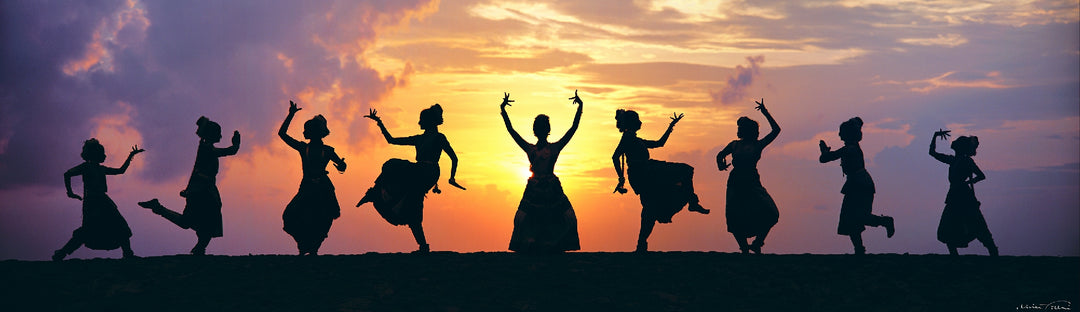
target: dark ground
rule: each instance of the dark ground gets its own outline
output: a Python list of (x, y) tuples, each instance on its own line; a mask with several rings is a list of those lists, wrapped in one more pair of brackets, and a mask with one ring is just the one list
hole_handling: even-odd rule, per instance
[(645, 254), (619, 253), (573, 253), (561, 255), (529, 256), (507, 253), (375, 254), (309, 257), (287, 256), (166, 256), (132, 260), (102, 259), (55, 262), (0, 261), (0, 311), (238, 311), (717, 311), (774, 310), (797, 311), (1039, 311), (1042, 303), (1071, 309), (1080, 294), (1080, 257), (1008, 257), (921, 255), (749, 255), (691, 252), (660, 252)]

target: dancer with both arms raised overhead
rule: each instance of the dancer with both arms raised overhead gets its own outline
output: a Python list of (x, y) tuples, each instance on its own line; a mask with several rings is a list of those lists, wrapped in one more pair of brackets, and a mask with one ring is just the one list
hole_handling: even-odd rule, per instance
[(193, 255), (205, 255), (207, 246), (212, 238), (223, 236), (223, 227), (221, 210), (222, 206), (222, 200), (216, 184), (216, 176), (219, 171), (219, 165), (218, 158), (237, 154), (240, 143), (240, 135), (238, 131), (234, 131), (231, 141), (232, 145), (226, 148), (218, 148), (213, 145), (222, 139), (221, 126), (205, 117), (200, 117), (196, 123), (198, 127), (196, 133), (200, 138), (194, 167), (187, 187), (179, 194), (186, 199), (186, 205), (182, 213), (178, 213), (163, 206), (156, 198), (148, 201), (138, 203), (139, 206), (150, 209), (156, 214), (184, 229), (193, 229), (197, 235), (197, 243), (190, 252)]
[(874, 195), (876, 191), (872, 178), (866, 170), (864, 156), (859, 143), (862, 139), (862, 129), (863, 121), (858, 116), (841, 123), (839, 130), (839, 135), (846, 145), (833, 152), (823, 140), (819, 141), (820, 154), (819, 161), (824, 163), (840, 159), (842, 172), (846, 175), (847, 179), (840, 192), (844, 194), (837, 234), (849, 236), (856, 255), (864, 255), (865, 251), (861, 235), (866, 225), (875, 226), (885, 226), (887, 233), (887, 237), (892, 237), (895, 231), (893, 218), (888, 216), (879, 216), (871, 214)]
[[(740, 117), (737, 121), (738, 130), (736, 135), (739, 139), (731, 142), (717, 154), (716, 159), (719, 170), (724, 171), (733, 166), (728, 179), (726, 195), (726, 215), (728, 230), (735, 238), (742, 253), (759, 253), (770, 230), (778, 221), (778, 209), (773, 199), (762, 185), (757, 168), (757, 164), (765, 147), (775, 140), (780, 131), (780, 127), (765, 107), (763, 98), (756, 108), (764, 115), (769, 123), (771, 131), (759, 140), (758, 123), (746, 117)], [(725, 161), (728, 154), (733, 157), (730, 165)], [(747, 243), (748, 237), (756, 237), (752, 243)]]
[(576, 216), (572, 206), (563, 189), (560, 180), (554, 173), (554, 167), (560, 153), (578, 129), (583, 111), (583, 103), (575, 90), (575, 96), (569, 99), (578, 105), (572, 125), (562, 138), (555, 142), (547, 142), (551, 127), (548, 115), (536, 115), (532, 129), (537, 139), (536, 145), (526, 142), (513, 128), (506, 109), (512, 101), (506, 93), (500, 106), (501, 116), (508, 131), (515, 142), (529, 156), (531, 174), (514, 218), (514, 227), (510, 242), (509, 249), (516, 252), (529, 253), (555, 253), (580, 249)]
[(393, 137), (388, 131), (375, 109), (371, 109), (369, 115), (363, 116), (376, 121), (384, 137), (389, 144), (414, 146), (416, 150), (415, 162), (399, 159), (390, 159), (383, 164), (381, 173), (356, 206), (358, 207), (367, 202), (372, 202), (376, 210), (385, 220), (394, 225), (408, 225), (419, 247), (416, 253), (426, 253), (431, 251), (422, 228), (423, 212), (423, 204), (426, 193), (430, 190), (437, 194), (442, 193), (436, 184), (440, 175), (439, 159), (444, 151), (452, 161), (449, 185), (465, 190), (455, 179), (458, 165), (458, 159), (446, 136), (438, 131), (438, 126), (443, 123), (443, 111), (439, 103), (421, 111), (418, 124), (424, 130), (423, 134), (400, 138)]
[(938, 161), (949, 165), (948, 178), (950, 185), (945, 201), (946, 205), (943, 211), (937, 232), (937, 237), (939, 241), (946, 244), (951, 255), (958, 255), (958, 248), (967, 247), (972, 240), (977, 239), (985, 246), (991, 256), (998, 256), (998, 251), (980, 208), (981, 204), (975, 196), (973, 188), (974, 184), (987, 178), (971, 158), (976, 155), (976, 150), (979, 144), (978, 138), (974, 136), (962, 136), (953, 141), (951, 148), (956, 152), (955, 156), (936, 152), (936, 138), (947, 140), (950, 131), (940, 130), (933, 134), (929, 149), (929, 154)]
[(331, 228), (333, 220), (340, 216), (340, 209), (333, 185), (325, 169), (328, 163), (332, 161), (336, 169), (343, 174), (346, 169), (346, 163), (336, 153), (333, 147), (324, 144), (322, 139), (330, 133), (326, 119), (320, 114), (305, 122), (303, 135), (310, 142), (299, 142), (288, 135), (287, 130), (296, 112), (300, 110), (294, 102), (290, 101), (289, 112), (278, 132), (279, 137), (288, 145), (301, 154), (303, 177), (298, 192), (286, 207), (283, 214), (284, 230), (294, 238), (300, 255), (316, 255)]
[[(81, 157), (86, 161), (74, 167), (64, 173), (64, 180), (68, 197), (82, 201), (82, 222), (80, 227), (73, 232), (72, 237), (61, 249), (55, 251), (52, 257), (52, 261), (61, 261), (81, 246), (96, 250), (110, 250), (121, 248), (123, 252), (123, 258), (136, 258), (130, 246), (130, 239), (132, 233), (126, 221), (119, 211), (117, 206), (106, 193), (108, 189), (105, 179), (106, 175), (117, 175), (125, 173), (135, 155), (144, 151), (134, 146), (123, 164), (120, 168), (110, 168), (101, 164), (106, 158), (104, 147), (94, 138), (84, 141)], [(71, 179), (75, 176), (82, 176), (84, 191), (83, 196), (76, 195), (71, 189)]]
[(683, 118), (682, 114), (673, 115), (667, 129), (658, 141), (641, 139), (636, 135), (642, 124), (636, 111), (618, 109), (616, 113), (616, 126), (623, 135), (612, 157), (613, 163), (619, 179), (615, 191), (621, 194), (626, 194), (624, 171), (624, 166), (631, 186), (638, 195), (642, 208), (640, 229), (635, 252), (648, 252), (647, 240), (657, 222), (670, 224), (673, 216), (689, 203), (688, 210), (708, 215), (709, 210), (702, 207), (694, 190), (693, 181), (693, 167), (682, 163), (676, 163), (650, 159), (648, 149), (664, 146), (676, 123)]

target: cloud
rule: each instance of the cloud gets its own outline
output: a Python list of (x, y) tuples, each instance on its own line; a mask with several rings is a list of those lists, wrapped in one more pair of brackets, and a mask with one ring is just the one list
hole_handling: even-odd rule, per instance
[(902, 38), (897, 40), (900, 42), (912, 45), (929, 46), (933, 46), (956, 47), (967, 43), (968, 39), (959, 34), (949, 34), (945, 35), (939, 34), (933, 38)]
[(735, 66), (735, 73), (731, 76), (727, 78), (726, 83), (721, 90), (709, 92), (714, 104), (725, 105), (729, 105), (744, 98), (748, 89), (760, 74), (760, 64), (765, 61), (764, 55), (758, 55), (745, 57), (748, 62), (748, 68), (741, 65)]
[(1004, 89), (1017, 87), (1020, 85), (1012, 84), (1003, 77), (999, 71), (993, 71), (984, 73), (972, 72), (962, 72), (950, 71), (935, 77), (927, 79), (908, 81), (904, 84), (911, 85), (915, 85), (909, 90), (921, 93), (928, 93), (937, 89), (958, 88), (977, 88)]
[(146, 30), (150, 25), (145, 9), (139, 0), (128, 0), (114, 13), (104, 18), (95, 30), (83, 56), (77, 59), (69, 60), (63, 67), (63, 72), (69, 76), (93, 70), (103, 70), (111, 73), (114, 69), (112, 59), (113, 50), (123, 49), (129, 46), (141, 43), (145, 38)]
[[(140, 155), (154, 166), (138, 173), (151, 182), (167, 182), (188, 172), (196, 143), (194, 120), (204, 115), (220, 123), (225, 133), (237, 128), (243, 134), (245, 147), (270, 144), (277, 138), (272, 135), (284, 116), (287, 101), (308, 94), (333, 94), (329, 96), (307, 98), (300, 119), (311, 117), (307, 113), (327, 115), (335, 133), (331, 137), (342, 150), (365, 139), (369, 127), (359, 116), (365, 107), (384, 98), (395, 89), (405, 86), (414, 71), (407, 62), (396, 68), (377, 70), (364, 59), (381, 35), (434, 13), (439, 1), (313, 1), (289, 3), (128, 1), (78, 3), (4, 2), (5, 52), (0, 55), (0, 113), (0, 176), (13, 177), (0, 180), (0, 189), (39, 185), (58, 185), (56, 178), (65, 169), (78, 162), (78, 150), (82, 140), (97, 133), (109, 134), (98, 138), (106, 145), (129, 146), (137, 133), (148, 152)], [(117, 131), (100, 131), (102, 124), (115, 125), (119, 115), (130, 116)], [(53, 147), (49, 152), (36, 152), (41, 145)]]

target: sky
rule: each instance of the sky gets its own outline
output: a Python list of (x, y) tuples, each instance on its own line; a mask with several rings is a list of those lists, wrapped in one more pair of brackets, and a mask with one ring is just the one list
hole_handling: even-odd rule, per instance
[[(947, 188), (947, 167), (926, 154), (931, 136), (938, 128), (980, 137), (977, 163), (988, 178), (974, 187), (991, 231), (1004, 255), (1080, 256), (1080, 5), (1075, 1), (743, 1), (667, 0), (599, 1), (397, 0), (270, 2), (258, 1), (12, 1), (0, 5), (0, 259), (46, 260), (80, 224), (80, 202), (65, 197), (62, 172), (79, 164), (82, 141), (96, 137), (106, 148), (108, 166), (118, 167), (133, 144), (143, 148), (126, 174), (108, 177), (109, 193), (133, 231), (132, 247), (142, 257), (187, 253), (197, 238), (134, 203), (153, 198), (178, 211), (185, 205), (178, 193), (187, 183), (198, 143), (195, 121), (203, 115), (221, 124), (225, 136), (237, 129), (244, 139), (238, 155), (222, 158), (218, 184), (223, 199), (224, 237), (212, 240), (208, 254), (295, 254), (295, 243), (282, 229), (281, 212), (299, 187), (301, 158), (275, 135), (293, 99), (302, 108), (288, 133), (301, 139), (302, 122), (319, 113), (327, 117), (331, 134), (325, 139), (350, 165), (342, 175), (330, 169), (342, 210), (320, 253), (409, 252), (417, 248), (408, 229), (384, 222), (370, 205), (353, 208), (388, 158), (413, 158), (413, 148), (387, 144), (372, 121), (361, 117), (375, 107), (394, 136), (419, 134), (418, 112), (437, 102), (445, 109), (444, 132), (461, 160), (457, 180), (469, 190), (448, 188), (449, 160), (443, 157), (442, 194), (426, 197), (424, 225), (432, 250), (464, 252), (507, 250), (515, 211), (529, 175), (528, 160), (506, 132), (497, 109), (504, 91), (517, 102), (507, 110), (516, 129), (532, 143), (531, 122), (538, 113), (551, 116), (553, 139), (570, 127), (575, 108), (568, 99), (577, 89), (585, 104), (580, 128), (554, 168), (577, 214), (582, 251), (631, 251), (635, 246), (641, 208), (636, 195), (611, 194), (617, 180), (610, 157), (619, 139), (613, 113), (620, 108), (638, 110), (644, 123), (640, 137), (658, 139), (674, 111), (685, 114), (665, 147), (651, 150), (653, 158), (695, 166), (695, 187), (710, 215), (680, 212), (671, 224), (658, 225), (649, 241), (652, 251), (739, 251), (726, 229), (724, 211), (727, 173), (716, 170), (715, 154), (736, 136), (735, 119), (745, 115), (768, 127), (753, 101), (763, 99), (783, 130), (758, 163), (763, 183), (780, 208), (780, 220), (766, 240), (765, 253), (851, 253), (850, 241), (836, 233), (844, 179), (838, 163), (818, 164), (817, 140), (839, 147), (839, 123), (857, 115), (865, 121), (863, 146), (869, 171), (877, 184), (874, 212), (895, 217), (898, 234), (888, 239), (879, 227), (864, 233), (868, 253), (947, 253), (935, 235)], [(120, 252), (82, 249), (73, 258), (118, 257)], [(975, 242), (961, 253), (986, 254)], [(937, 151), (953, 154), (944, 142)], [(72, 187), (82, 194), (80, 179)]]

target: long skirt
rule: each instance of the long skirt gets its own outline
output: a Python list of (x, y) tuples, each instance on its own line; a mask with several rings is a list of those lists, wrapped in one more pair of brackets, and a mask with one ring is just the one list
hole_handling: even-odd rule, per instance
[(429, 162), (412, 162), (401, 159), (390, 159), (383, 164), (382, 171), (375, 181), (375, 185), (368, 190), (364, 198), (370, 198), (377, 211), (385, 220), (394, 225), (420, 224), (423, 219), (423, 204), (426, 193), (437, 183), (440, 173), (440, 169), (437, 163)]
[(340, 207), (337, 200), (334, 187), (328, 177), (306, 178), (302, 181), (298, 192), (286, 207), (282, 217), (284, 222), (284, 230), (291, 235), (299, 242), (320, 242), (326, 238), (332, 224), (332, 221), (340, 216)]
[(580, 250), (576, 216), (571, 204), (564, 192), (559, 179), (553, 175), (541, 177), (530, 177), (519, 205), (514, 220), (514, 227), (509, 246), (510, 250), (520, 252), (550, 252), (576, 250)]
[(950, 189), (937, 231), (937, 239), (948, 246), (960, 248), (967, 247), (970, 242), (977, 238), (983, 241), (990, 241), (991, 235), (983, 215), (980, 209), (981, 204), (975, 197), (974, 192), (967, 186), (955, 186)]
[(196, 189), (189, 188), (185, 193), (186, 205), (183, 211), (182, 218), (185, 226), (195, 230), (199, 237), (223, 237), (223, 226), (221, 210), (222, 206), (221, 196), (215, 184), (210, 184)]
[(694, 168), (686, 164), (662, 161), (650, 159), (643, 163), (635, 164), (627, 169), (630, 185), (638, 195), (643, 208), (641, 218), (655, 220), (661, 223), (670, 223), (673, 216), (684, 208), (686, 204), (692, 201), (695, 195), (692, 182)]
[(876, 225), (881, 222), (880, 217), (872, 215), (872, 211), (873, 201), (876, 188), (872, 179), (868, 172), (864, 169), (847, 175), (847, 179), (840, 192), (845, 195), (842, 203), (837, 232), (840, 235), (855, 235), (860, 234), (865, 231), (865, 225)]
[(120, 248), (123, 243), (129, 240), (132, 234), (127, 222), (120, 213), (116, 204), (104, 193), (87, 193), (82, 201), (82, 226), (73, 232), (73, 237), (81, 241), (88, 248), (96, 250), (111, 250)]
[(745, 169), (735, 168), (730, 173), (727, 184), (726, 201), (726, 215), (728, 231), (738, 237), (749, 237), (761, 235), (768, 232), (778, 221), (778, 209), (774, 201), (760, 181), (760, 177), (756, 169)]

